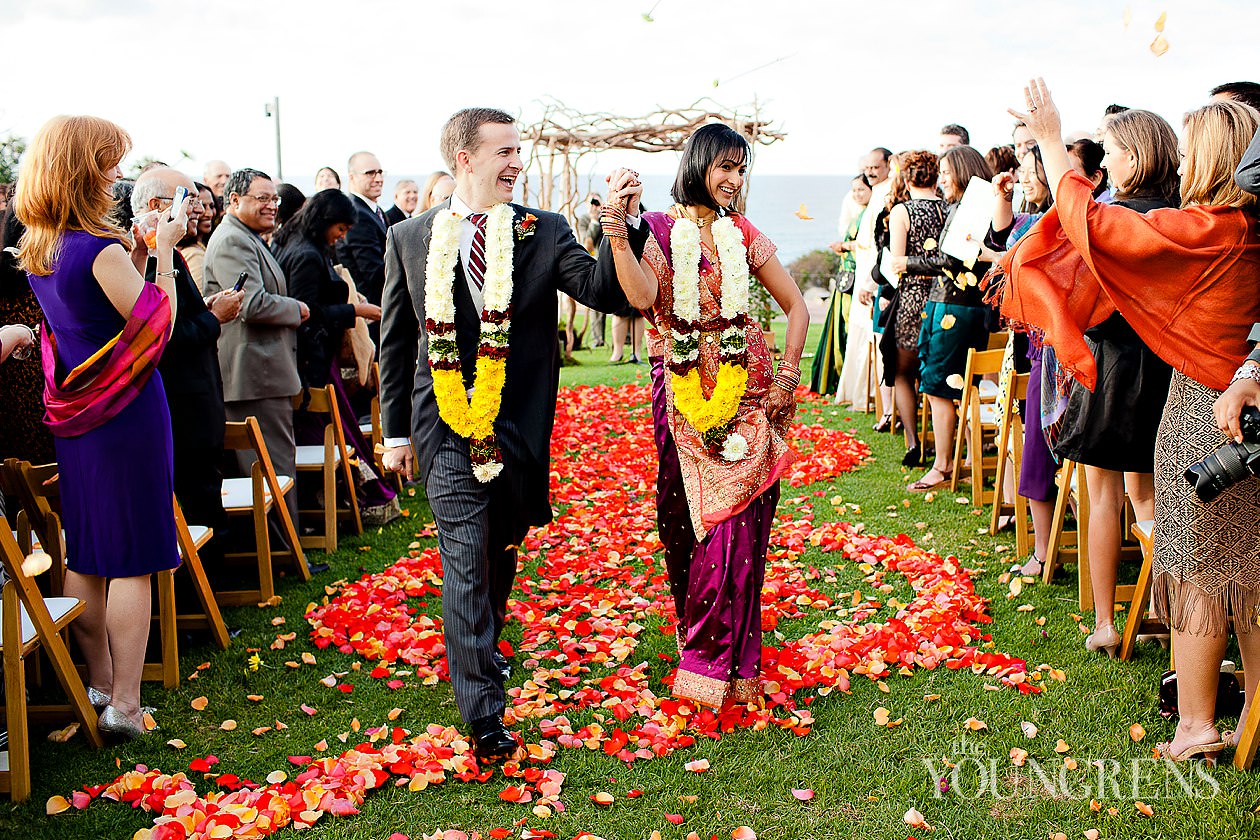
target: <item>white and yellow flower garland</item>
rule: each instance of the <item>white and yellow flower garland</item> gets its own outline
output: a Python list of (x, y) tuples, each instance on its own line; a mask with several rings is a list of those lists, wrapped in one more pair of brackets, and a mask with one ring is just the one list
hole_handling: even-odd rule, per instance
[(479, 346), (471, 400), (466, 392), (456, 339), (454, 286), (462, 217), (455, 213), (439, 213), (434, 220), (426, 268), (425, 297), (426, 326), (429, 336), (429, 363), (434, 382), (434, 393), (441, 418), (460, 436), (468, 438), (474, 475), (482, 484), (492, 481), (503, 469), (502, 455), (495, 439), (494, 424), (500, 410), (509, 344), (511, 303), (513, 287), (513, 210), (507, 203), (491, 207), (487, 217), (486, 256)]
[(719, 354), (720, 360), (714, 388), (710, 397), (704, 398), (699, 366), (701, 308), (700, 303), (700, 228), (688, 219), (678, 219), (671, 228), (670, 243), (674, 275), (672, 316), (668, 331), (670, 342), (670, 382), (675, 405), (686, 420), (701, 434), (712, 449), (728, 461), (742, 460), (748, 453), (747, 439), (730, 429), (747, 386), (747, 352), (745, 334), (749, 309), (751, 277), (742, 235), (729, 216), (713, 222), (711, 229), (721, 265)]

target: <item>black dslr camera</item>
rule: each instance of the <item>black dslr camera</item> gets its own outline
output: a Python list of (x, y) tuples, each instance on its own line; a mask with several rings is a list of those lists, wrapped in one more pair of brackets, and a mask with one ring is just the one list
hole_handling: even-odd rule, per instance
[(1211, 502), (1227, 489), (1249, 475), (1260, 476), (1260, 409), (1247, 405), (1240, 414), (1240, 424), (1244, 443), (1230, 441), (1185, 471), (1185, 478), (1191, 485), (1202, 502)]

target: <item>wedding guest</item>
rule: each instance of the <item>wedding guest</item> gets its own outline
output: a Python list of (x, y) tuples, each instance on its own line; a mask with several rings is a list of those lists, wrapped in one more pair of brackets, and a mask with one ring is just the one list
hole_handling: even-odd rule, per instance
[(223, 160), (210, 160), (205, 166), (202, 181), (209, 186), (215, 197), (226, 198), (225, 187), (233, 169)]
[[(854, 249), (855, 279), (853, 305), (850, 310), (850, 322), (856, 324), (859, 319), (866, 319), (872, 323), (872, 335), (877, 330), (886, 301), (872, 275), (878, 267), (878, 253), (874, 240), (876, 223), (880, 210), (884, 209), (891, 185), (890, 177), (892, 152), (884, 147), (876, 147), (866, 156), (863, 172), (872, 189), (867, 211), (860, 219)], [(855, 383), (855, 387), (864, 389), (868, 376), (868, 354), (866, 345), (855, 345), (853, 335), (861, 336), (861, 331), (851, 330), (841, 374), (842, 381)], [(884, 415), (874, 426), (874, 431), (890, 431), (893, 425), (893, 401), (892, 389), (883, 385), (882, 358), (876, 353), (876, 370), (874, 375), (885, 411)], [(868, 395), (862, 394), (862, 402), (866, 403)]]
[(200, 290), (204, 285), (204, 269), (205, 247), (217, 223), (217, 201), (207, 185), (196, 183), (194, 194), (198, 197), (200, 204), (195, 215), (196, 227), (178, 244), (178, 249), (186, 263), (195, 285)]
[[(578, 216), (575, 233), (589, 254), (596, 255), (603, 238), (603, 232), (599, 219), (602, 208), (602, 197), (597, 193), (592, 193), (587, 198), (586, 211)], [(596, 348), (604, 346), (607, 316), (603, 313), (587, 310), (587, 317), (591, 327), (592, 336), (591, 347)]]
[(1092, 183), (1094, 198), (1102, 203), (1112, 203), (1112, 193), (1108, 187), (1108, 172), (1104, 165), (1105, 150), (1100, 143), (1088, 138), (1081, 138), (1067, 145), (1068, 156), (1073, 169)]
[(330, 167), (325, 166), (316, 171), (314, 182), (314, 188), (316, 192), (328, 189), (335, 189), (339, 190), (343, 187), (340, 177), (336, 171)]
[[(1095, 609), (1094, 629), (1084, 642), (1087, 649), (1114, 655), (1121, 639), (1113, 624), (1115, 593), (1127, 493), (1138, 521), (1154, 520), (1154, 462), (1157, 433), (1173, 370), (1149, 349), (1119, 311), (1085, 331), (1099, 376), (1093, 392), (1076, 382), (1071, 389), (1054, 453), (1085, 465), (1085, 481), (1089, 504), (1088, 552)], [(1179, 151), (1176, 133), (1165, 120), (1152, 112), (1134, 109), (1112, 116), (1103, 137), (1106, 168), (1116, 189), (1114, 204), (1142, 213), (1180, 205)], [(1073, 168), (1096, 186), (1100, 180)], [(1073, 163), (1075, 143), (1067, 153)]]
[[(916, 388), (919, 371), (918, 346), (926, 302), (934, 280), (932, 275), (905, 273), (900, 276), (888, 321), (889, 327), (879, 345), (885, 357), (885, 382), (894, 386), (896, 407), (905, 431), (907, 450), (902, 465), (915, 467), (920, 463), (922, 452), (918, 434), (918, 392)], [(946, 215), (946, 204), (938, 195), (939, 162), (937, 155), (923, 149), (901, 155), (901, 164), (910, 198), (891, 207), (889, 215), (889, 250), (892, 258), (921, 257), (938, 247)]]
[[(365, 511), (389, 504), (396, 495), (371, 471), (376, 458), (362, 434), (341, 381), (339, 356), (347, 330), (352, 329), (358, 317), (373, 322), (381, 320), (380, 308), (359, 297), (351, 302), (347, 283), (337, 274), (332, 259), (336, 243), (357, 220), (357, 210), (351, 198), (336, 189), (318, 191), (274, 238), (272, 248), (287, 280), (288, 294), (309, 306), (310, 316), (297, 331), (297, 357), (299, 374), (304, 387), (320, 388), (332, 384), (337, 397), (346, 441), (355, 449), (360, 461), (359, 472), (374, 476), (357, 486), (359, 507)], [(323, 444), (325, 418), (300, 410), (294, 414), (295, 438), (298, 445)]]
[[(645, 337), (645, 321), (640, 311), (632, 306), (626, 306), (613, 313), (614, 317), (612, 328), (612, 351), (608, 362), (614, 364), (641, 364), (642, 362), (638, 354)], [(629, 348), (629, 358), (626, 357), (627, 344)]]
[[(1017, 490), (1028, 502), (1033, 524), (1033, 552), (1016, 571), (1024, 575), (1040, 575), (1043, 570), (1043, 561), (1047, 554), (1057, 488), (1055, 479), (1057, 468), (1043, 429), (1042, 367), (1042, 344), (1039, 334), (1026, 335), (1012, 330), (1007, 347), (1015, 371), (1029, 373), (1027, 396), (1021, 408), (1024, 430), (1023, 450)], [(1009, 175), (997, 175), (994, 180), (996, 199), (993, 224), (984, 245), (993, 252), (1004, 252), (1015, 245), (1050, 209), (1053, 199), (1039, 148), (1035, 142), (1021, 161), (1019, 174), (1024, 210), (1013, 212), (1015, 184)], [(997, 263), (997, 253), (985, 253), (986, 259)]]
[[(17, 255), (42, 308), (49, 331), (44, 337), (47, 422), (56, 439), (62, 517), (68, 558), (63, 593), (87, 604), (71, 627), (88, 669), (89, 701), (102, 708), (99, 729), (129, 738), (145, 734), (140, 705), (140, 687), (152, 613), (150, 575), (180, 565), (175, 533), (170, 420), (161, 375), (155, 370), (175, 321), (174, 246), (187, 228), (186, 202), (161, 215), (157, 226), (155, 283), (145, 283), (122, 246), (125, 234), (111, 221), (112, 183), (121, 177), (120, 162), (130, 149), (130, 136), (115, 124), (90, 116), (59, 116), (44, 124), (25, 156), (14, 209), (26, 228)], [(107, 347), (102, 366), (85, 364)]]
[(1235, 179), (1238, 186), (1245, 191), (1254, 195), (1260, 195), (1260, 132), (1257, 132), (1239, 164), (1235, 173)]
[(1012, 142), (1015, 155), (1018, 161), (1022, 162), (1027, 153), (1036, 145), (1036, 141), (1032, 133), (1027, 126), (1021, 122), (1017, 122), (1012, 131)]
[[(209, 295), (233, 288), (241, 274), (245, 274), (244, 295), (240, 317), (222, 325), (219, 353), (227, 420), (237, 422), (256, 417), (277, 475), (296, 476), (292, 398), (301, 390), (296, 357), (296, 330), (310, 316), (309, 306), (289, 295), (285, 275), (261, 238), (274, 230), (279, 197), (271, 177), (257, 170), (245, 169), (233, 172), (225, 189), (228, 197), (225, 219), (209, 240), (205, 262), (205, 293)], [(240, 470), (248, 476), (253, 460), (251, 453), (238, 453)], [(293, 522), (297, 521), (296, 493), (287, 493), (286, 499)]]
[(949, 124), (941, 128), (937, 153), (942, 154), (950, 148), (961, 146), (970, 145), (969, 132), (963, 126), (956, 124)]
[[(384, 466), (423, 479), (441, 543), (445, 642), (455, 700), (462, 719), (470, 725), (475, 754), (485, 762), (517, 754), (518, 745), (503, 722), (510, 664), (497, 648), (517, 567), (517, 548), (530, 526), (551, 521), (549, 445), (554, 418), (560, 356), (555, 317), (560, 290), (603, 312), (625, 304), (605, 247), (598, 263), (580, 247), (563, 216), (510, 204), (516, 180), (524, 168), (514, 118), (496, 109), (468, 108), (455, 113), (442, 129), (441, 146), (445, 163), (456, 173), (457, 189), (446, 213), (442, 205), (389, 230), (381, 351), (381, 411), (385, 439)], [(482, 379), (477, 387), (502, 390), (497, 419), (471, 425), (458, 418), (470, 407), (465, 389), (473, 385), (475, 369), (502, 370), (500, 386)], [(635, 214), (642, 188), (634, 172), (619, 171), (609, 185)], [(510, 275), (504, 270), (502, 249), (484, 247), (484, 242), (513, 242)], [(505, 342), (509, 351), (501, 369), (478, 346), (500, 348)], [(510, 328), (494, 330), (506, 314), (512, 305)], [(646, 233), (634, 230), (632, 240), (640, 249)]]
[(1019, 162), (1012, 145), (999, 145), (991, 148), (985, 155), (986, 162), (990, 170), (996, 175), (1002, 173), (1009, 173), (1013, 174), (1018, 170)]
[(449, 173), (442, 171), (435, 171), (429, 176), (420, 194), (421, 198), (413, 216), (421, 214), (447, 200), (454, 191), (456, 184), (455, 180)]
[[(233, 321), (240, 313), (244, 293), (226, 289), (204, 299), (181, 252), (174, 253), (176, 320), (158, 367), (164, 384), (171, 422), (175, 494), (189, 523), (207, 526), (222, 534), (227, 520), (222, 502), (222, 458), (226, 416), (218, 354), (221, 325)], [(154, 168), (138, 178), (131, 199), (134, 214), (168, 210), (176, 189), (182, 186), (192, 195), (198, 195), (195, 183), (186, 175), (170, 168)], [(151, 279), (154, 266), (143, 238), (137, 236), (131, 259)], [(203, 206), (192, 202), (185, 236), (195, 236)]]
[(1260, 111), (1260, 83), (1244, 81), (1220, 84), (1210, 91), (1210, 95), (1213, 100), (1226, 99), (1241, 102)]
[[(785, 438), (796, 409), (795, 391), (809, 318), (801, 292), (775, 255), (776, 246), (743, 215), (732, 210), (744, 185), (750, 152), (744, 137), (726, 125), (711, 124), (697, 130), (686, 142), (671, 195), (675, 203), (668, 211), (643, 214), (652, 234), (640, 261), (625, 247), (614, 249), (618, 278), (631, 305), (652, 314), (653, 423), (660, 462), (657, 489), (658, 522), (675, 605), (680, 659), (673, 686), (674, 695), (710, 707), (761, 700), (761, 596), (770, 532), (779, 496), (779, 480), (795, 457)], [(746, 290), (750, 275), (770, 292), (789, 319), (783, 356), (776, 372), (757, 321), (749, 315), (747, 298), (734, 297), (736, 289)], [(730, 391), (730, 410), (713, 418), (704, 410), (701, 377)], [(615, 191), (605, 212), (605, 236), (626, 235), (616, 229)], [(719, 335), (725, 348), (733, 330), (736, 341), (734, 355), (718, 349)], [(724, 371), (744, 372), (727, 381)]]
[(866, 365), (845, 365), (849, 352), (863, 353), (870, 338), (871, 319), (867, 318), (845, 318), (845, 305), (852, 311), (852, 292), (855, 280), (854, 254), (858, 229), (870, 200), (871, 190), (864, 174), (852, 179), (848, 196), (855, 210), (840, 219), (840, 239), (830, 245), (830, 249), (841, 258), (838, 274), (831, 284), (831, 295), (818, 346), (811, 368), (811, 391), (821, 394), (836, 393), (835, 402), (853, 404), (865, 400), (869, 397)]
[(1179, 721), (1172, 741), (1158, 746), (1159, 755), (1177, 762), (1201, 756), (1212, 762), (1236, 735), (1222, 734), (1215, 725), (1218, 680), (1231, 622), (1243, 657), (1247, 703), (1243, 720), (1260, 684), (1260, 635), (1252, 618), (1260, 604), (1260, 482), (1246, 476), (1209, 503), (1201, 501), (1183, 475), (1186, 468), (1227, 441), (1212, 410), (1233, 376), (1253, 376), (1250, 364), (1236, 370), (1250, 351), (1249, 332), (1260, 316), (1256, 282), (1260, 269), (1257, 199), (1236, 186), (1232, 175), (1260, 124), (1260, 113), (1241, 102), (1217, 101), (1188, 113), (1184, 119), (1180, 210), (1161, 210), (1146, 214), (1093, 202), (1087, 182), (1072, 173), (1060, 140), (1060, 115), (1043, 80), (1025, 88), (1026, 121), (1046, 151), (1046, 170), (1055, 191), (1056, 212), (1009, 256), (1003, 312), (1015, 322), (1037, 325), (1081, 384), (1094, 387), (1097, 373), (1083, 332), (1115, 308), (1174, 371), (1157, 439), (1155, 456), (1154, 601), (1156, 615), (1171, 626), (1176, 657)]
[[(380, 305), (384, 278), (384, 256), (386, 241), (387, 219), (378, 202), (383, 190), (384, 170), (376, 156), (369, 152), (358, 152), (350, 157), (348, 164), (349, 193), (357, 209), (356, 222), (337, 246), (338, 261), (349, 271), (359, 292), (373, 304)], [(378, 331), (373, 323), (373, 339), (377, 338)]]
[[(939, 247), (924, 250), (923, 256), (893, 258), (893, 270), (935, 278), (928, 295), (918, 341), (919, 391), (927, 396), (932, 417), (936, 456), (931, 468), (907, 488), (912, 492), (926, 492), (946, 484), (954, 468), (953, 457), (958, 421), (955, 401), (961, 399), (962, 391), (949, 383), (965, 374), (969, 350), (984, 350), (988, 344), (987, 313), (979, 283), (991, 265), (977, 260), (972, 266), (947, 254)], [(992, 174), (983, 156), (970, 146), (955, 146), (944, 153), (939, 164), (940, 182), (949, 213), (938, 237), (943, 243), (971, 178), (991, 180)], [(971, 453), (977, 459), (981, 453)]]
[(276, 230), (281, 229), (300, 209), (306, 201), (306, 196), (299, 188), (292, 184), (286, 182), (282, 182), (276, 185), (276, 190), (279, 200), (276, 211)]
[(411, 216), (417, 208), (419, 203), (419, 188), (414, 180), (404, 179), (396, 183), (394, 195), (394, 205), (385, 213), (387, 224), (391, 226)]
[[(27, 359), (18, 358), (0, 368), (0, 394), (4, 394), (4, 410), (0, 412), (0, 461), (11, 457), (37, 464), (55, 462), (53, 438), (44, 422), (43, 376), (38, 343)], [(11, 205), (0, 221), (0, 256), (0, 324), (24, 325), (34, 331), (39, 330), (44, 318), (38, 300), (32, 291), (28, 277), (17, 260), (16, 251), (24, 228)]]

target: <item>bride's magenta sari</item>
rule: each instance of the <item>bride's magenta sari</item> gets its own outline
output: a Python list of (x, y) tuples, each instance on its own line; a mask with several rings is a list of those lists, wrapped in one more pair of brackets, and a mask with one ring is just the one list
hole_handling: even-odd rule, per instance
[[(772, 363), (759, 326), (751, 322), (746, 332), (749, 379), (733, 427), (749, 442), (749, 457), (733, 463), (711, 452), (700, 435), (675, 408), (664, 363), (668, 348), (666, 338), (655, 328), (649, 332), (655, 437), (660, 461), (657, 489), (658, 523), (678, 619), (677, 632), (681, 660), (673, 685), (674, 695), (718, 708), (728, 701), (748, 702), (760, 699), (761, 618), (760, 602), (770, 531), (779, 496), (779, 479), (796, 456), (768, 421), (764, 410), (772, 378)], [(721, 267), (716, 254), (704, 245), (701, 262), (701, 337), (700, 370), (706, 396), (712, 392), (719, 361), (716, 341), (704, 340), (717, 336)], [(673, 306), (673, 273), (669, 241), (674, 218), (662, 213), (646, 213), (643, 218), (652, 230), (644, 254), (659, 283), (658, 300), (648, 316), (655, 325)], [(774, 254), (775, 246), (744, 218), (732, 217), (743, 236), (751, 273), (756, 271)]]

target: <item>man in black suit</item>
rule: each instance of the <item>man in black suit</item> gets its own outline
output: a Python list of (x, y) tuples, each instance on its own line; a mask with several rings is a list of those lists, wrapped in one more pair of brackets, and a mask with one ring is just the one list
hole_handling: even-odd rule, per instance
[(348, 191), (356, 207), (357, 219), (337, 247), (338, 261), (350, 272), (358, 291), (374, 304), (380, 305), (384, 278), (384, 257), (388, 224), (385, 213), (378, 203), (383, 190), (384, 171), (377, 157), (369, 152), (356, 152), (348, 161)]
[[(244, 294), (227, 289), (203, 300), (184, 259), (177, 250), (174, 255), (176, 302), (174, 328), (159, 365), (172, 421), (175, 491), (188, 523), (208, 526), (222, 533), (226, 520), (221, 497), (225, 408), (217, 348), (222, 324), (232, 321), (239, 314)], [(194, 181), (184, 174), (169, 168), (154, 168), (139, 177), (132, 192), (131, 202), (134, 215), (169, 208), (177, 186), (187, 189), (193, 202), (189, 215), (189, 235), (195, 235), (202, 211)], [(143, 261), (148, 252), (140, 238), (133, 258)], [(145, 279), (153, 280), (157, 262), (149, 259)]]
[(416, 182), (410, 179), (404, 179), (397, 182), (394, 195), (394, 206), (385, 212), (387, 226), (391, 226), (410, 217), (419, 204), (419, 188)]
[[(515, 754), (517, 744), (502, 722), (509, 665), (496, 649), (518, 563), (516, 548), (531, 526), (546, 524), (553, 517), (549, 499), (549, 445), (554, 419), (560, 361), (556, 324), (559, 291), (599, 311), (610, 312), (628, 305), (616, 279), (610, 247), (605, 244), (598, 263), (580, 246), (563, 216), (509, 204), (522, 166), (519, 135), (511, 116), (499, 110), (478, 108), (457, 112), (443, 128), (441, 148), (457, 184), (454, 196), (419, 217), (399, 223), (388, 232), (381, 352), (381, 403), (388, 468), (421, 477), (437, 524), (443, 567), (443, 613), (446, 647), (456, 702), (463, 719), (470, 724), (476, 752), (485, 761)], [(511, 312), (505, 384), (493, 433), (502, 456), (502, 471), (494, 478), (474, 474), (469, 439), (458, 435), (440, 415), (435, 396), (426, 308), (426, 288), (429, 283), (451, 284), (455, 343), (465, 387), (472, 388), (477, 361), (484, 293), (493, 297), (496, 257), (494, 219), (511, 221)], [(646, 239), (646, 226), (638, 224), (638, 201), (642, 188), (633, 172), (617, 171), (610, 186), (627, 199), (632, 224), (631, 245), (640, 254)], [(436, 220), (459, 241), (451, 274), (428, 277), (428, 258)], [(499, 205), (511, 208), (506, 220)]]

